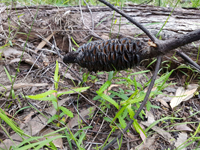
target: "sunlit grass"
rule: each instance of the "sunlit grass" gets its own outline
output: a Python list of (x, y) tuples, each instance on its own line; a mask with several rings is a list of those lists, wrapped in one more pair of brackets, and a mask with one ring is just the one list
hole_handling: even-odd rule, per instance
[[(20, 6), (27, 5), (25, 6), (36, 5), (47, 5), (64, 6), (75, 6), (79, 5), (79, 0), (13, 0), (14, 7), (15, 5)], [(171, 0), (153, 0), (147, 4), (164, 7), (173, 7), (174, 5), (177, 1)], [(139, 4), (150, 1), (148, 0), (111, 0), (106, 0), (109, 2), (115, 5), (121, 6), (119, 5), (127, 3)], [(193, 0), (187, 1), (181, 0), (177, 7), (200, 7), (200, 0)], [(89, 5), (101, 6), (104, 5), (97, 0), (85, 0)], [(7, 5), (11, 5), (12, 4), (12, 0), (0, 0), (0, 3), (3, 3)], [(81, 0), (81, 5), (85, 5), (84, 0)]]

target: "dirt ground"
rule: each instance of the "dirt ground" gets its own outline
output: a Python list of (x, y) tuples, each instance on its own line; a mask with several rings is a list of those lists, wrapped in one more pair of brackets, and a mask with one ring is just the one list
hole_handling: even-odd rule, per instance
[[(113, 106), (104, 101), (104, 106), (102, 100), (93, 100), (97, 95), (96, 91), (108, 80), (109, 76), (108, 71), (101, 74), (91, 72), (85, 86), (91, 87), (87, 90), (79, 93), (62, 95), (58, 100), (58, 104), (67, 108), (74, 114), (73, 119), (64, 114), (62, 123), (58, 123), (58, 119), (48, 124), (48, 118), (60, 113), (55, 110), (51, 102), (27, 99), (23, 96), (40, 94), (50, 90), (54, 90), (54, 76), (56, 60), (59, 62), (59, 72), (60, 78), (58, 92), (80, 87), (84, 74), (88, 73), (87, 69), (81, 67), (76, 64), (70, 64), (64, 65), (61, 58), (67, 53), (77, 48), (77, 44), (81, 45), (88, 42), (90, 39), (93, 41), (101, 39), (105, 40), (109, 38), (109, 32), (100, 34), (88, 26), (87, 21), (83, 22), (81, 18), (81, 13), (74, 13), (78, 8), (74, 7), (69, 10), (62, 8), (58, 9), (52, 6), (41, 6), (39, 10), (30, 7), (27, 9), (24, 7), (18, 8), (17, 14), (15, 10), (10, 11), (3, 5), (0, 10), (1, 15), (0, 24), (1, 27), (0, 32), (0, 93), (0, 104), (1, 108), (6, 115), (14, 120), (21, 129), (27, 134), (33, 136), (42, 136), (67, 126), (73, 134), (77, 133), (79, 130), (83, 130), (85, 134), (82, 147), (86, 149), (96, 149), (104, 143), (113, 128), (108, 120), (109, 117), (114, 118), (118, 110)], [(147, 139), (144, 139), (144, 134), (138, 134), (136, 130), (132, 127), (127, 134), (125, 132), (120, 149), (159, 149), (163, 150), (180, 148), (183, 143), (187, 140), (190, 145), (182, 149), (189, 150), (191, 149), (200, 148), (199, 141), (192, 136), (198, 137), (199, 133), (194, 134), (198, 129), (200, 117), (200, 105), (199, 74), (191, 69), (176, 69), (181, 64), (174, 61), (162, 63), (162, 69), (157, 78), (158, 80), (166, 71), (175, 70), (167, 82), (169, 86), (162, 90), (162, 93), (150, 99), (152, 106), (150, 112), (145, 108), (143, 109), (145, 114), (138, 118), (139, 125), (145, 130), (153, 123), (160, 120), (149, 129), (147, 133)], [(150, 70), (150, 72), (129, 77), (133, 80), (135, 76), (137, 83), (143, 86), (148, 82), (147, 77), (150, 79), (154, 70), (154, 64), (148, 68), (141, 66), (125, 71), (118, 72), (116, 76), (121, 77), (128, 77), (130, 73), (133, 73), (146, 70)], [(109, 90), (120, 92), (118, 91), (134, 90), (134, 85), (115, 84), (120, 81), (126, 82), (118, 78), (113, 80)], [(18, 145), (23, 139), (17, 134), (2, 120), (2, 126)], [(14, 145), (2, 128), (0, 128), (0, 136), (1, 142), (0, 147), (5, 148), (4, 144), (8, 147)], [(60, 138), (53, 141), (55, 147), (63, 149), (70, 148), (67, 138)], [(189, 96), (180, 100), (180, 103), (173, 104), (174, 96), (180, 96), (181, 93)], [(116, 129), (109, 138), (108, 142), (121, 133), (120, 129)], [(119, 103), (122, 99), (117, 95), (112, 98)], [(72, 145), (73, 149), (78, 149), (77, 144), (72, 140)], [(109, 149), (117, 149), (120, 145), (116, 143)], [(123, 33), (118, 35), (118, 39), (125, 37)], [(117, 38), (117, 34), (112, 34), (111, 38)], [(127, 123), (131, 119), (127, 116), (125, 119)], [(63, 131), (59, 131), (60, 135), (66, 133)], [(165, 68), (171, 63), (171, 68)], [(105, 94), (111, 94), (105, 90)], [(119, 120), (115, 121), (119, 126)], [(13, 83), (13, 90), (10, 92)], [(95, 21), (95, 26), (99, 23)], [(100, 29), (106, 27), (102, 25)], [(91, 126), (90, 129), (85, 127)], [(188, 85), (186, 89), (186, 82)]]

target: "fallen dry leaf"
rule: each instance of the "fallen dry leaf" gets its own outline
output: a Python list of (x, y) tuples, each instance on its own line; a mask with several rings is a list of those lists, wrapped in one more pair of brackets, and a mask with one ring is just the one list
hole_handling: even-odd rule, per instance
[(177, 90), (175, 96), (177, 97), (175, 97), (171, 100), (170, 105), (172, 109), (180, 104), (181, 102), (186, 101), (193, 97), (193, 96), (197, 89), (199, 85), (197, 84), (190, 84), (192, 85), (188, 85), (188, 89), (186, 91), (183, 87), (179, 87)]
[(113, 87), (117, 87), (121, 85), (115, 84), (111, 84), (108, 88), (108, 89), (104, 91), (104, 94), (108, 95), (112, 94), (107, 92), (113, 88)]
[[(63, 142), (62, 138), (59, 138), (52, 141), (52, 143), (58, 148), (63, 149)], [(51, 133), (55, 131), (50, 128), (45, 129), (47, 128), (44, 129), (42, 130), (39, 135), (43, 136)], [(50, 136), (48, 136), (49, 139), (55, 137), (56, 137), (60, 134), (56, 133), (54, 135)], [(39, 140), (42, 141), (46, 140), (46, 138), (44, 137), (41, 139)]]
[(148, 118), (147, 122), (151, 124), (154, 122), (155, 122), (155, 118), (151, 111), (146, 111), (146, 117)]
[[(187, 133), (181, 132), (183, 133), (180, 133), (178, 138), (177, 139), (175, 143), (175, 147), (177, 148), (178, 147), (182, 144), (187, 140)], [(181, 150), (186, 150), (186, 148), (182, 148)]]
[(144, 133), (139, 129), (140, 133), (141, 134), (139, 134), (143, 142), (145, 143), (146, 141), (145, 142), (146, 137)]
[(88, 113), (89, 115), (91, 108), (92, 110), (92, 114), (91, 115), (95, 112), (95, 108), (97, 107), (93, 106), (87, 109), (83, 108), (85, 109), (81, 110), (79, 114), (78, 114), (67, 123), (67, 126), (70, 128), (72, 128), (78, 125), (80, 121), (80, 119), (81, 119), (79, 115), (81, 115), (84, 119), (87, 115), (88, 117)]
[[(26, 123), (24, 123), (20, 124), (20, 129), (22, 129), (26, 135), (27, 134), (33, 136), (37, 134), (45, 127), (46, 127), (47, 124), (46, 124), (48, 120), (47, 118), (40, 114), (38, 115), (36, 116), (38, 117), (35, 117)], [(9, 149), (11, 145), (12, 146), (13, 146), (13, 142), (9, 139), (4, 140), (0, 145), (0, 148), (4, 148), (5, 150), (5, 144)], [(16, 133), (11, 136), (11, 140), (18, 141), (14, 143), (19, 144), (22, 139), (19, 134), (18, 136), (18, 134), (16, 134)], [(54, 107), (50, 107), (52, 108), (47, 109), (46, 113), (49, 114), (49, 117), (55, 115), (57, 111), (56, 111)], [(70, 97), (63, 99), (59, 101), (58, 102), (58, 106), (59, 106), (63, 105), (66, 101), (70, 100)]]
[[(159, 134), (165, 138), (165, 140), (169, 142), (170, 144), (172, 142), (174, 138), (170, 135), (170, 133), (164, 130), (163, 129), (156, 126), (154, 126), (150, 129), (152, 129)], [(155, 120), (153, 114), (152, 115), (151, 111), (147, 111), (146, 114), (146, 115), (148, 119), (146, 122), (141, 121), (143, 122), (140, 123), (148, 127), (149, 126), (153, 123), (155, 122)]]
[(21, 58), (22, 53), (23, 54), (22, 61), (23, 61), (28, 64), (30, 65), (34, 65), (35, 68), (40, 68), (40, 64), (39, 66), (36, 62), (35, 64), (34, 61), (30, 55), (28, 53), (20, 51), (10, 47), (6, 47), (6, 48), (0, 50), (0, 54), (1, 52), (3, 57), (4, 56), (10, 66), (11, 64), (15, 69), (15, 64), (17, 68), (17, 66)]
[[(34, 83), (17, 83), (19, 84), (14, 84), (13, 87), (13, 89), (16, 89), (28, 87), (32, 87), (35, 86), (33, 87), (40, 86), (46, 86), (49, 84), (45, 83), (36, 83), (38, 84)], [(0, 87), (0, 91), (5, 91), (5, 90), (9, 91), (11, 88), (11, 84), (10, 86)]]
[(43, 42), (40, 42), (38, 46), (37, 46), (35, 51), (36, 51), (37, 54), (38, 49), (42, 49), (46, 44), (48, 41), (49, 43), (49, 41), (56, 32), (54, 32), (46, 38), (41, 41)]
[[(159, 134), (167, 141), (171, 144), (173, 144), (171, 143), (175, 140), (174, 139), (169, 132), (166, 131), (161, 128), (157, 127), (158, 126), (154, 126), (150, 129), (152, 129)], [(151, 123), (145, 122), (140, 122), (144, 125), (147, 126), (147, 127), (151, 125)]]
[(169, 108), (169, 106), (165, 100), (161, 99), (157, 99), (157, 101), (158, 101), (163, 105), (168, 108)]
[(152, 137), (148, 138), (146, 138), (145, 142), (143, 144), (136, 147), (135, 148), (135, 149), (140, 150), (146, 150), (149, 149), (147, 150), (153, 149), (151, 150), (155, 149), (155, 147), (154, 143), (156, 138), (156, 134), (155, 133)]
[(177, 130), (184, 131), (194, 131), (185, 124), (180, 124), (182, 125), (176, 125), (173, 127)]

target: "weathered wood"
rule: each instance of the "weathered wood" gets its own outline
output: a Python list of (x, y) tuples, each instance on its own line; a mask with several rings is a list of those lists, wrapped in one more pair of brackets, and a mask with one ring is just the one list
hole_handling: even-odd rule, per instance
[[(121, 37), (135, 37), (144, 39), (146, 41), (148, 40), (147, 36), (140, 30), (118, 14), (105, 7), (90, 6), (91, 15), (87, 7), (80, 6), (74, 7), (65, 7), (41, 6), (38, 10), (38, 6), (24, 7), (19, 7), (10, 9), (2, 6), (0, 8), (0, 46), (4, 45), (7, 41), (6, 40), (10, 34), (10, 39), (19, 44), (26, 40), (28, 34), (35, 16), (37, 13), (37, 16), (34, 22), (28, 42), (31, 46), (29, 47), (34, 50), (41, 41), (41, 37), (46, 38), (54, 31), (56, 31), (55, 38), (57, 46), (64, 51), (69, 51), (71, 45), (76, 48), (75, 44), (71, 41), (71, 37), (80, 45), (87, 42), (92, 36), (94, 41), (95, 40), (100, 38), (105, 39)], [(143, 5), (132, 5), (123, 8), (124, 13), (125, 12), (142, 24), (155, 35), (162, 29), (162, 30), (158, 38), (167, 39), (178, 36), (178, 35), (187, 33), (200, 28), (200, 11), (197, 9), (180, 9), (182, 8), (175, 9), (170, 17), (169, 16), (173, 8), (166, 8)], [(184, 52), (195, 60), (197, 58), (198, 48), (200, 45), (200, 41), (198, 41), (193, 44), (189, 44), (180, 48)], [(9, 33), (9, 27), (11, 27), (12, 32)], [(165, 26), (162, 28), (165, 23)]]

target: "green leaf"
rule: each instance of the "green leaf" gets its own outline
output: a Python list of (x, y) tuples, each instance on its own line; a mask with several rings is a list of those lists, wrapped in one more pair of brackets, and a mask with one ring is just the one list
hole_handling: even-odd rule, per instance
[(106, 117), (104, 117), (104, 120), (108, 122), (112, 122), (112, 120), (110, 118)]
[(41, 141), (34, 143), (33, 143), (23, 146), (17, 149), (19, 150), (23, 150), (27, 149), (34, 148), (34, 150), (38, 150), (42, 148), (43, 146), (48, 145), (48, 143), (52, 141), (60, 138), (64, 138), (66, 136), (57, 136), (49, 139), (43, 140), (45, 141)]
[(73, 113), (69, 110), (66, 108), (62, 106), (60, 106), (59, 109), (61, 110), (67, 115), (72, 118), (73, 117)]
[(57, 91), (58, 87), (59, 77), (58, 76), (59, 68), (58, 61), (56, 61), (56, 66), (54, 76), (54, 82), (55, 88)]
[(111, 81), (112, 80), (114, 71), (110, 71), (108, 76), (108, 80)]
[(133, 119), (133, 118), (135, 114), (132, 108), (131, 109), (131, 105), (130, 103), (127, 107), (128, 112), (131, 119)]
[(82, 143), (84, 138), (86, 135), (83, 131), (82, 133), (79, 137), (78, 144), (81, 144)]
[(144, 70), (146, 71), (142, 71), (129, 74), (128, 77), (133, 76), (131, 75), (143, 74), (151, 71), (149, 70)]
[(4, 66), (4, 69), (8, 78), (12, 84), (12, 78), (6, 68)]
[(117, 22), (117, 19), (115, 19), (114, 24), (118, 23)]
[[(23, 130), (22, 130), (18, 127), (17, 127), (13, 121), (9, 118), (7, 116), (1, 108), (0, 109), (0, 118), (5, 121), (8, 125), (10, 127), (17, 133), (22, 135), (26, 135)], [(29, 137), (28, 134), (27, 136)]]
[(99, 94), (104, 92), (111, 84), (111, 81), (109, 80), (107, 81), (103, 84), (99, 90), (100, 91), (97, 91)]
[(60, 117), (56, 114), (54, 115), (48, 119), (47, 124), (48, 124), (55, 120), (56, 119), (58, 119)]
[(128, 99), (127, 95), (122, 93), (118, 93), (114, 91), (110, 90), (109, 92), (123, 99), (123, 100), (127, 100)]
[(101, 75), (105, 73), (103, 72), (98, 72), (97, 75)]
[(80, 93), (84, 91), (85, 91), (91, 87), (82, 87), (80, 88), (70, 88), (74, 90), (71, 90), (59, 93), (57, 96), (58, 97), (60, 97), (62, 95), (67, 94)]
[(55, 109), (58, 110), (58, 105), (57, 101), (53, 100), (52, 103)]
[(133, 82), (135, 87), (135, 91), (137, 91), (137, 82), (135, 76)]
[(35, 95), (29, 95), (25, 97), (27, 98), (37, 100), (45, 97), (53, 93), (57, 93), (57, 91), (55, 90), (51, 90), (44, 93)]
[(126, 108), (128, 106), (123, 106), (118, 112), (115, 116), (112, 122), (116, 120), (117, 117), (118, 119), (121, 114), (122, 116), (122, 114)]
[(86, 82), (88, 79), (89, 73), (84, 73), (83, 76), (83, 82)]
[(147, 100), (146, 107), (147, 111), (150, 111), (151, 107), (151, 103), (148, 101)]
[[(168, 73), (163, 77), (160, 78), (164, 80), (160, 80), (162, 81), (162, 83), (160, 86), (159, 85), (157, 89), (160, 91), (162, 90), (162, 88), (170, 76), (174, 70), (172, 70), (172, 71)], [(158, 80), (159, 80), (159, 79), (158, 78)]]
[(107, 95), (105, 95), (105, 94), (98, 91), (96, 91), (98, 95), (104, 99), (112, 104), (118, 109), (119, 109), (119, 106), (117, 102)]
[(75, 41), (72, 36), (71, 38), (74, 44), (78, 47), (80, 46), (75, 42)]
[(120, 115), (118, 118), (120, 124), (123, 129), (126, 127), (126, 122), (122, 116)]
[(99, 95), (96, 95), (93, 99), (93, 100), (97, 100), (101, 98)]
[(137, 132), (140, 134), (140, 131), (142, 131), (145, 136), (146, 137), (147, 137), (145, 132), (139, 124), (135, 118), (133, 124), (133, 125)]

